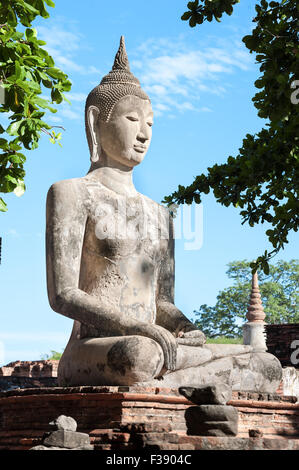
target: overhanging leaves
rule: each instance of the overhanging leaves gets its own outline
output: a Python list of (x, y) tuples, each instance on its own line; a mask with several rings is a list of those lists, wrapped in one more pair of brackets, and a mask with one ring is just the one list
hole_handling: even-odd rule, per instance
[[(294, 0), (272, 1), (261, 0), (256, 6), (256, 17), (253, 21), (256, 25), (251, 34), (244, 37), (243, 41), (250, 52), (256, 54), (256, 60), (260, 65), (261, 76), (254, 82), (258, 90), (253, 100), (259, 116), (269, 121), (265, 128), (255, 135), (247, 134), (237, 156), (229, 156), (226, 163), (208, 168), (207, 173), (197, 176), (192, 184), (186, 187), (181, 186), (163, 201), (169, 205), (195, 202), (200, 203), (203, 195), (212, 191), (217, 201), (226, 207), (233, 206), (240, 209), (242, 224), (247, 223), (252, 227), (260, 223), (272, 224), (265, 232), (274, 249), (261, 255), (251, 267), (254, 271), (259, 267), (268, 273), (268, 261), (282, 249), (288, 241), (288, 235), (291, 230), (298, 231), (299, 225), (299, 100), (294, 99), (294, 80), (299, 78), (298, 17), (298, 6)], [(202, 0), (188, 3), (189, 12), (185, 12), (182, 19), (192, 21), (191, 26), (199, 25), (205, 20), (209, 21), (225, 12), (230, 14), (236, 1), (230, 0)]]
[[(54, 142), (60, 141), (61, 135), (57, 138), (55, 133), (45, 130), (53, 128), (43, 120), (46, 109), (56, 113), (53, 103), (59, 104), (65, 99), (63, 93), (71, 90), (71, 83), (66, 74), (56, 67), (52, 58), (44, 48), (40, 47), (46, 43), (37, 39), (37, 32), (31, 24), (37, 16), (48, 18), (49, 14), (44, 5), (55, 7), (54, 3), (50, 0), (13, 0), (7, 1), (0, 0), (0, 83), (5, 92), (5, 102), (0, 104), (0, 112), (9, 113), (10, 124), (5, 130), (1, 125), (0, 133), (9, 138), (0, 138), (0, 192), (9, 192), (14, 191), (19, 197), (25, 190), (24, 178), (25, 174), (23, 165), (26, 159), (24, 154), (19, 152), (24, 148), (30, 150), (37, 148), (42, 131), (47, 133)], [(51, 101), (40, 97), (43, 87), (47, 88), (51, 95)], [(0, 211), (6, 211), (7, 207), (2, 198), (0, 204)], [(26, 27), (25, 32), (17, 31), (18, 22)]]

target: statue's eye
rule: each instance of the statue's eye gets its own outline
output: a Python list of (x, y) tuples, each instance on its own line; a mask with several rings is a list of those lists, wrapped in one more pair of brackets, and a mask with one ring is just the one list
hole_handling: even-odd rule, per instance
[(133, 122), (138, 121), (138, 118), (135, 116), (128, 115), (130, 116), (126, 116), (128, 120), (133, 121)]

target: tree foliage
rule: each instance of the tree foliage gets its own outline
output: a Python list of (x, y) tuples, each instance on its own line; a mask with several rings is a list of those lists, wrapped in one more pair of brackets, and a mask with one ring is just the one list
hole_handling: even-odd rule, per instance
[[(219, 292), (215, 306), (201, 305), (198, 311), (194, 312), (198, 318), (195, 320), (196, 325), (209, 337), (215, 337), (223, 335), (233, 338), (242, 335), (242, 326), (246, 321), (246, 314), (250, 296), (252, 275), (249, 261), (244, 260), (229, 263), (227, 273), (228, 277), (234, 281), (233, 285)], [(259, 285), (264, 309), (266, 316), (265, 321), (270, 324), (293, 323), (299, 323), (299, 260), (292, 260), (289, 262), (283, 261), (279, 261), (274, 265), (270, 265), (268, 275), (262, 272), (259, 273)]]
[[(46, 9), (46, 5), (54, 7), (52, 0), (0, 0), (0, 86), (3, 96), (0, 105), (0, 112), (7, 114), (10, 124), (6, 129), (0, 124), (0, 150), (0, 192), (7, 193), (14, 191), (17, 196), (21, 195), (25, 191), (24, 178), (25, 174), (24, 165), (26, 158), (22, 151), (36, 149), (42, 132), (48, 134), (53, 143), (60, 140), (61, 133), (56, 134), (51, 125), (43, 120), (46, 110), (56, 112), (51, 103), (61, 103), (65, 98), (63, 93), (70, 90), (71, 84), (66, 74), (56, 67), (52, 58), (43, 47), (46, 43), (38, 39), (36, 29), (31, 26), (36, 17), (48, 18), (49, 14)], [(40, 96), (44, 89), (51, 95), (51, 101)], [(7, 207), (4, 201), (0, 197), (0, 211), (6, 211)]]
[(182, 15), (181, 20), (189, 20), (189, 26), (194, 28), (197, 24), (201, 24), (206, 20), (210, 22), (214, 19), (219, 22), (221, 17), (222, 17), (223, 13), (230, 15), (233, 13), (233, 8), (235, 4), (239, 3), (240, 0), (201, 0), (203, 4), (199, 5), (199, 0), (188, 2), (187, 6), (189, 10)]
[[(265, 127), (255, 135), (247, 134), (237, 156), (229, 156), (225, 164), (216, 164), (207, 169), (207, 173), (197, 176), (192, 184), (186, 187), (179, 185), (178, 190), (163, 200), (168, 204), (201, 203), (202, 195), (213, 191), (216, 201), (225, 206), (233, 206), (240, 209), (242, 224), (247, 223), (252, 227), (256, 224), (267, 222), (273, 226), (265, 231), (274, 249), (270, 252), (266, 251), (252, 265), (253, 269), (261, 268), (268, 274), (269, 268), (268, 261), (288, 243), (288, 235), (291, 230), (297, 231), (299, 224), (299, 163), (298, 140), (299, 119), (298, 115), (299, 91), (295, 89), (299, 84), (299, 61), (298, 34), (299, 5), (295, 0), (268, 1), (262, 0), (256, 6), (256, 16), (253, 20), (256, 25), (251, 34), (244, 37), (243, 41), (250, 52), (256, 54), (256, 61), (260, 66), (261, 76), (254, 82), (258, 91), (252, 99), (258, 111), (258, 116), (267, 120)], [(188, 20), (191, 27), (214, 18), (218, 20), (224, 12), (231, 14), (237, 1), (231, 0), (202, 0), (200, 6), (198, 1), (188, 3), (189, 11), (182, 16), (182, 20)]]
[(44, 360), (60, 360), (62, 355), (62, 352), (58, 352), (54, 350), (51, 350), (50, 354), (46, 354), (42, 355), (41, 359)]

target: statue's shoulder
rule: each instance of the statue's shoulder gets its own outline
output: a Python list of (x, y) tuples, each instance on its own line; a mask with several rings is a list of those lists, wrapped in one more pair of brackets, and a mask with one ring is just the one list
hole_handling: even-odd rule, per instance
[(53, 209), (58, 214), (64, 214), (66, 213), (79, 215), (80, 213), (83, 217), (88, 212), (87, 207), (87, 195), (84, 178), (74, 178), (55, 182), (49, 189), (47, 196), (47, 210), (51, 212)]
[(85, 184), (84, 177), (78, 177), (80, 178), (75, 178), (63, 180), (53, 183), (49, 189), (48, 195), (54, 194), (62, 198), (70, 198), (73, 196), (77, 196), (82, 194), (85, 190)]

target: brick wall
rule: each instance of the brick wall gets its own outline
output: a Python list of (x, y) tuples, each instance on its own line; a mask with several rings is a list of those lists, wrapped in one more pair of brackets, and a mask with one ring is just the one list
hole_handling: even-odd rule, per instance
[[(268, 324), (266, 327), (267, 342), (268, 352), (276, 356), (280, 361), (283, 366), (291, 366), (299, 368), (299, 363), (297, 364), (291, 362), (291, 355), (296, 350), (291, 348), (291, 345), (294, 340), (299, 340), (299, 324), (278, 324), (272, 325)], [(299, 358), (299, 352), (296, 357)]]
[(59, 361), (55, 360), (43, 360), (39, 361), (18, 361), (12, 362), (0, 368), (0, 391), (12, 390), (18, 388), (52, 387), (57, 385), (57, 370)]
[[(78, 422), (78, 431), (89, 433), (96, 449), (137, 449), (153, 446), (159, 449), (197, 449), (219, 445), (219, 448), (249, 448), (255, 442), (262, 448), (273, 445), (279, 446), (283, 440), (285, 448), (293, 445), (299, 447), (299, 404), (294, 403), (294, 398), (267, 394), (235, 392), (229, 404), (239, 409), (239, 433), (237, 438), (229, 438), (217, 439), (188, 436), (186, 432), (185, 413), (191, 403), (179, 394), (176, 389), (136, 387), (83, 387), (63, 388), (55, 387), (50, 389), (20, 390), (0, 393), (0, 449), (25, 450), (41, 442), (43, 434), (51, 429), (48, 423), (61, 414), (71, 416)], [(250, 429), (262, 431), (261, 439), (248, 440)]]
[(41, 360), (39, 361), (18, 361), (12, 362), (0, 368), (0, 376), (31, 377), (57, 377), (57, 372), (59, 360)]

